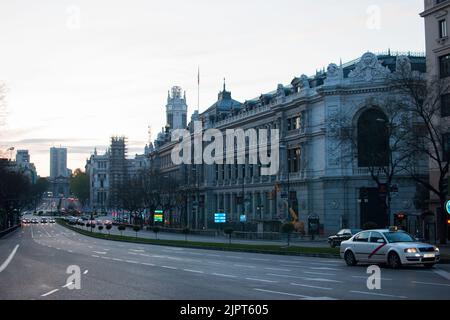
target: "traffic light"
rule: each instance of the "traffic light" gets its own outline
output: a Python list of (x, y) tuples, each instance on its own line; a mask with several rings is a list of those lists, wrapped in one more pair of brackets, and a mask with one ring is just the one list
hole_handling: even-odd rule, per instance
[(448, 219), (447, 222), (448, 225), (450, 225), (450, 219)]

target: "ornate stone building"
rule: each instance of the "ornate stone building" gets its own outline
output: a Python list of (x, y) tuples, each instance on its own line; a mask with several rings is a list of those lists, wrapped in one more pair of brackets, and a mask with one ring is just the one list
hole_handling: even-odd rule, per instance
[[(170, 141), (169, 131), (161, 134), (151, 155), (153, 168), (160, 168), (166, 172), (176, 173), (184, 184), (195, 187), (189, 198), (186, 210), (189, 226), (198, 229), (220, 228), (214, 222), (214, 213), (226, 213), (228, 223), (248, 231), (279, 231), (280, 224), (293, 218), (287, 207), (294, 210), (300, 221), (305, 223), (308, 233), (308, 218), (316, 217), (320, 218), (320, 232), (327, 234), (345, 227), (360, 227), (367, 222), (376, 222), (381, 228), (394, 223), (396, 213), (404, 213), (409, 217), (404, 226), (412, 232), (419, 228), (415, 217), (420, 213), (413, 203), (417, 185), (405, 174), (396, 174), (394, 193), (389, 214), (386, 207), (382, 192), (372, 178), (366, 163), (371, 142), (352, 146), (343, 147), (336, 137), (336, 131), (341, 129), (333, 119), (342, 114), (347, 115), (355, 128), (371, 124), (375, 131), (369, 132), (372, 137), (382, 136), (380, 121), (386, 118), (382, 105), (389, 94), (388, 78), (396, 69), (399, 63), (408, 63), (414, 71), (425, 72), (425, 57), (419, 54), (402, 56), (389, 53), (377, 55), (367, 52), (360, 58), (345, 64), (330, 64), (327, 69), (311, 77), (304, 75), (294, 78), (289, 85), (279, 85), (274, 91), (242, 103), (232, 100), (231, 93), (224, 90), (219, 94), (218, 101), (201, 114), (194, 114), (193, 119), (202, 121), (204, 129), (216, 128), (223, 132), (227, 129), (280, 129), (280, 169), (277, 175), (263, 177), (260, 165), (190, 165), (174, 166), (169, 155), (175, 144)], [(421, 167), (422, 173), (426, 174), (426, 167)], [(188, 126), (193, 134), (193, 123)]]

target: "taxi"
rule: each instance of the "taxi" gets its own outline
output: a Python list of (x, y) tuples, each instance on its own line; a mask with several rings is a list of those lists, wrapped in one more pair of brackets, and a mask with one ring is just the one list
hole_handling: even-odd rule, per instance
[(422, 265), (426, 268), (431, 268), (440, 261), (440, 250), (435, 246), (417, 241), (414, 237), (407, 233), (399, 230), (395, 226), (388, 229), (369, 230), (358, 233), (348, 240), (341, 243), (340, 256), (344, 259), (348, 266), (354, 266), (360, 263), (386, 264), (394, 269), (399, 268), (404, 265)]

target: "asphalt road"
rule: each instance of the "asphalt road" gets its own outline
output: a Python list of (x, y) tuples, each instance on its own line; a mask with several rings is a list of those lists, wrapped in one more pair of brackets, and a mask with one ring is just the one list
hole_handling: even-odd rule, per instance
[[(402, 300), (409, 299), (450, 299), (450, 267), (442, 264), (429, 271), (418, 267), (395, 270), (382, 268), (382, 289), (372, 291), (367, 288), (367, 266), (347, 267), (342, 260), (213, 251), (121, 243), (95, 239), (83, 236), (57, 225), (29, 225), (0, 240), (0, 299), (32, 299), (77, 300), (81, 299), (154, 300), (176, 299), (189, 300), (227, 300), (306, 299), (310, 300), (335, 299), (367, 300), (388, 299)], [(81, 273), (81, 289), (70, 290), (66, 269), (73, 265), (79, 266)]]

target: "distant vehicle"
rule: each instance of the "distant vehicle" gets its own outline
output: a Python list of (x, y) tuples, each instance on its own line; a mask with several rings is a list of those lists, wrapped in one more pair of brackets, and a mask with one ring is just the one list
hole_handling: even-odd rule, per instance
[(340, 256), (344, 259), (348, 266), (354, 266), (361, 262), (386, 264), (395, 269), (399, 268), (404, 265), (422, 265), (426, 268), (431, 268), (440, 261), (440, 251), (438, 247), (417, 241), (414, 237), (403, 231), (399, 231), (395, 226), (388, 229), (373, 230), (363, 231), (357, 234), (350, 239), (341, 243)]
[(22, 218), (21, 223), (25, 225), (25, 224), (29, 224), (30, 223), (29, 219), (23, 219)]
[(106, 220), (103, 222), (105, 226), (114, 224), (111, 222), (113, 221), (108, 220)]
[(328, 242), (332, 248), (334, 248), (341, 245), (341, 242), (348, 240), (357, 233), (363, 231), (360, 229), (342, 229), (335, 235), (328, 237)]
[(47, 224), (48, 223), (48, 219), (46, 218), (42, 218), (40, 221), (41, 224)]
[(49, 222), (51, 224), (55, 224), (56, 223), (55, 219), (49, 219), (48, 223)]
[(31, 223), (34, 224), (39, 224), (39, 220), (37, 218), (33, 218), (32, 220), (31, 218)]
[(96, 223), (95, 224), (98, 226), (103, 226), (104, 225), (103, 222), (104, 221), (98, 220), (94, 222)]

